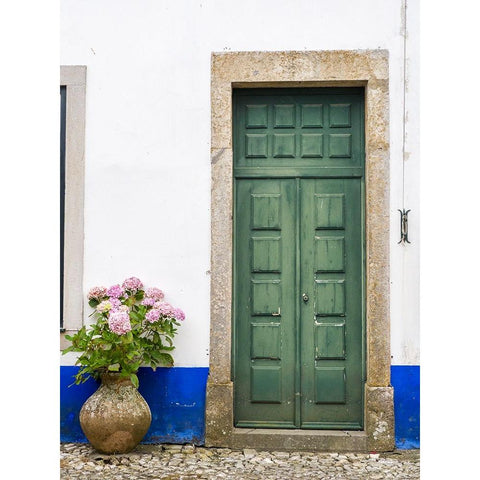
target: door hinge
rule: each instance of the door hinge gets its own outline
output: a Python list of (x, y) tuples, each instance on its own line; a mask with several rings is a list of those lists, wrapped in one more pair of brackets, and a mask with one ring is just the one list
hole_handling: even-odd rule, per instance
[(398, 209), (400, 213), (400, 231), (401, 237), (399, 242), (397, 242), (398, 244), (403, 243), (403, 244), (407, 243), (411, 243), (408, 238), (408, 214), (411, 210), (410, 209), (405, 211), (405, 209), (402, 210)]

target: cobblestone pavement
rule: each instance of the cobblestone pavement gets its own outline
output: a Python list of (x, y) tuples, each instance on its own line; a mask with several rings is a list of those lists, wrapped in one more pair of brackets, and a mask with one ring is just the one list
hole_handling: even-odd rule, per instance
[(398, 450), (390, 453), (374, 454), (348, 453), (344, 454), (333, 453), (258, 451), (252, 449), (236, 450), (221, 448), (206, 448), (189, 445), (139, 445), (132, 453), (120, 455), (101, 455), (88, 444), (71, 444), (61, 444), (60, 461), (61, 479), (144, 480), (195, 480), (199, 479), (272, 480), (317, 479), (383, 480), (394, 479), (408, 480), (420, 478), (420, 450)]

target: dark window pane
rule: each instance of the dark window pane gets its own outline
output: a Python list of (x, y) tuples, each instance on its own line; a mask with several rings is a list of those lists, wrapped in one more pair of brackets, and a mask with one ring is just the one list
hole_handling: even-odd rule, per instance
[(63, 329), (63, 308), (64, 294), (63, 290), (64, 268), (64, 234), (65, 212), (65, 143), (66, 121), (66, 87), (61, 85), (60, 90), (61, 101), (60, 130), (60, 329)]

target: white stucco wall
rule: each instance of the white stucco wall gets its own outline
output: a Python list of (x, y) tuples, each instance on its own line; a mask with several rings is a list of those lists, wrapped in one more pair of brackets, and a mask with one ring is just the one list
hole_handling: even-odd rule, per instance
[[(121, 282), (126, 276), (137, 275), (148, 285), (162, 287), (169, 302), (185, 310), (187, 318), (176, 340), (176, 366), (207, 366), (209, 341), (210, 195), (210, 56), (212, 51), (277, 50), (388, 49), (390, 53), (391, 223), (391, 284), (392, 364), (419, 364), (418, 316), (418, 160), (418, 70), (416, 0), (409, 0), (407, 12), (408, 38), (406, 136), (405, 173), (403, 167), (404, 119), (404, 0), (335, 0), (289, 0), (197, 1), (155, 0), (61, 0), (61, 65), (87, 65), (85, 176), (85, 242), (84, 287)], [(399, 245), (399, 208), (411, 209), (411, 245)], [(403, 190), (404, 174), (407, 181)]]
[[(392, 148), (392, 176), (391, 213), (393, 222), (391, 224), (391, 310), (392, 364), (419, 365), (419, 328), (420, 276), (419, 272), (420, 256), (420, 206), (419, 202), (420, 188), (419, 103), (419, 1), (408, 0), (403, 18), (406, 24), (405, 61), (405, 78), (404, 91), (405, 107), (403, 115), (395, 112), (395, 117), (391, 114), (392, 125), (402, 125), (400, 119), (405, 118), (405, 128), (402, 152), (396, 151), (400, 146), (396, 143), (395, 149)], [(397, 209), (411, 210), (408, 214), (410, 244), (397, 244), (400, 238), (400, 214)], [(398, 100), (391, 96), (392, 113), (396, 111)], [(402, 174), (401, 161), (403, 155), (403, 183), (400, 177)]]

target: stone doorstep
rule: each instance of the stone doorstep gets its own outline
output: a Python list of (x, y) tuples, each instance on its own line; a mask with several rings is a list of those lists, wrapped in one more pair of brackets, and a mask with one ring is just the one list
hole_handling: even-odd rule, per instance
[(255, 429), (233, 428), (231, 436), (231, 448), (238, 449), (250, 448), (258, 450), (291, 451), (338, 452), (367, 452), (367, 435), (365, 431), (311, 430), (313, 431), (282, 429)]

